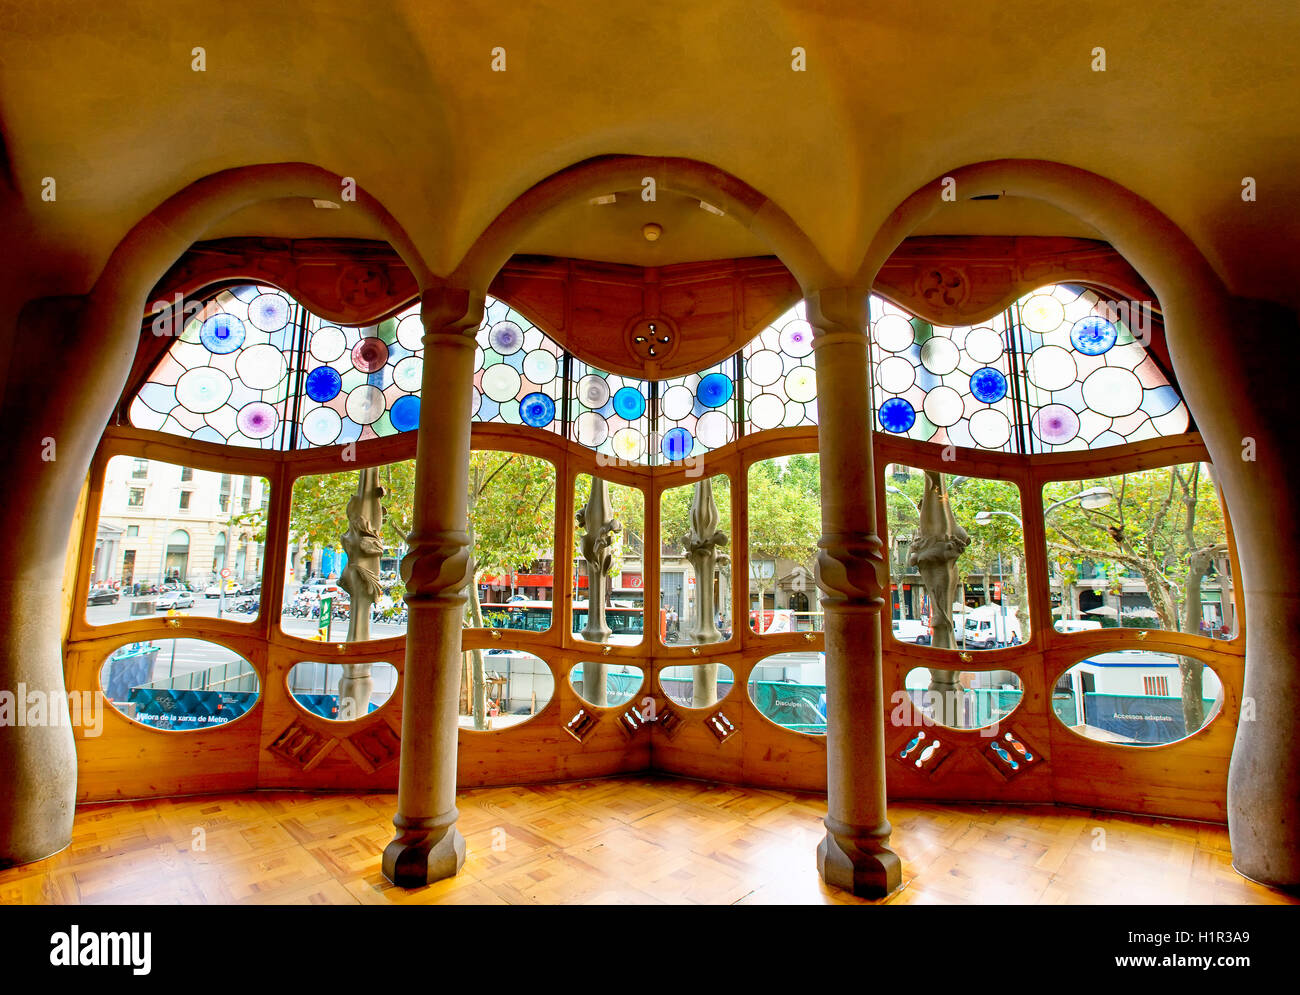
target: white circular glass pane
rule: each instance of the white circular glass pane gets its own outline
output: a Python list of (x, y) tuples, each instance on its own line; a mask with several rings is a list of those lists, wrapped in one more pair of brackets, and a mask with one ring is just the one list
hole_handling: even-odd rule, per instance
[(1077, 376), (1077, 369), (1074, 359), (1069, 351), (1059, 346), (1047, 345), (1034, 350), (1029, 359), (1027, 372), (1031, 382), (1042, 389), (1055, 391), (1063, 389), (1074, 383)]
[(908, 390), (915, 381), (915, 369), (910, 361), (900, 356), (891, 356), (881, 361), (878, 368), (878, 382), (881, 389), (890, 394), (900, 394)]
[(961, 396), (952, 387), (939, 386), (931, 389), (927, 394), (922, 407), (926, 416), (935, 426), (946, 427), (957, 423), (963, 417), (963, 402)]
[(528, 353), (524, 359), (523, 368), (524, 375), (533, 383), (539, 386), (543, 386), (550, 383), (555, 377), (557, 372), (557, 361), (554, 354), (546, 350), (537, 349)]
[(757, 386), (766, 387), (775, 383), (781, 378), (783, 371), (783, 361), (780, 354), (771, 350), (760, 350), (746, 360), (746, 369), (750, 380)]
[(1051, 332), (1060, 326), (1065, 318), (1064, 306), (1057, 298), (1044, 294), (1035, 294), (1026, 301), (1021, 310), (1023, 324), (1031, 331), (1041, 333)]
[(422, 381), (423, 359), (415, 356), (410, 356), (399, 361), (396, 365), (393, 372), (393, 382), (404, 391), (413, 392), (420, 390)]
[(596, 448), (605, 442), (609, 434), (607, 421), (604, 417), (594, 412), (586, 412), (575, 418), (576, 439), (579, 444), (592, 448)]
[(376, 421), (383, 415), (386, 405), (382, 391), (376, 386), (365, 384), (355, 388), (347, 395), (346, 410), (349, 418), (361, 425), (369, 425)]
[(1009, 441), (1011, 434), (1011, 425), (1005, 414), (994, 408), (984, 408), (971, 415), (969, 423), (971, 436), (978, 445), (984, 448), (997, 450), (1002, 448)]
[(334, 326), (323, 326), (311, 334), (310, 354), (322, 363), (331, 363), (343, 355), (346, 347), (346, 338), (342, 330)]
[(485, 370), (481, 379), (482, 390), (490, 398), (500, 403), (515, 399), (518, 394), (521, 383), (520, 375), (513, 367), (503, 363), (499, 363)]
[(232, 389), (232, 384), (228, 376), (221, 371), (212, 367), (198, 367), (182, 374), (176, 384), (176, 400), (191, 411), (198, 413), (208, 413), (216, 410), (224, 404), (230, 396)]
[(1121, 417), (1135, 412), (1143, 400), (1143, 391), (1141, 383), (1137, 376), (1128, 370), (1115, 367), (1103, 367), (1089, 375), (1082, 385), (1084, 401), (1094, 411), (1110, 417)]
[(608, 402), (610, 395), (610, 390), (607, 380), (602, 376), (595, 374), (588, 374), (581, 378), (578, 384), (578, 399), (585, 406), (592, 409), (600, 409)]
[(689, 415), (694, 409), (694, 396), (692, 391), (685, 386), (679, 384), (666, 389), (661, 402), (661, 410), (664, 417), (673, 421), (681, 420)]
[(287, 366), (282, 352), (277, 348), (268, 344), (261, 344), (245, 348), (240, 352), (235, 361), (236, 371), (245, 385), (256, 390), (266, 390), (277, 386), (283, 379), (287, 371)]
[(717, 410), (712, 410), (701, 415), (696, 424), (696, 436), (703, 445), (710, 449), (717, 449), (731, 441), (732, 422), (724, 412)]
[(420, 316), (418, 313), (402, 318), (397, 327), (397, 340), (400, 345), (413, 352), (420, 350), (423, 346), (422, 339), (424, 331)]
[(780, 332), (779, 341), (782, 351), (793, 358), (801, 358), (811, 354), (813, 345), (813, 330), (809, 323), (801, 319), (797, 319), (786, 324)]
[(755, 428), (761, 430), (774, 428), (780, 425), (784, 418), (785, 401), (780, 397), (769, 393), (759, 395), (750, 402), (749, 408), (750, 420)]
[(933, 336), (922, 345), (920, 354), (921, 362), (928, 371), (939, 376), (945, 375), (956, 369), (960, 361), (960, 351), (952, 340), (943, 336)]
[(891, 352), (898, 352), (906, 349), (914, 343), (914, 330), (910, 321), (901, 315), (889, 314), (876, 321), (873, 330), (874, 339), (881, 349)]
[(999, 334), (989, 327), (979, 327), (971, 330), (966, 336), (964, 347), (968, 355), (977, 362), (987, 365), (996, 362), (1003, 352), (1003, 343)]
[(312, 410), (303, 418), (302, 425), (303, 436), (313, 445), (322, 446), (332, 444), (338, 436), (341, 426), (341, 418), (337, 411), (328, 407), (320, 407)]

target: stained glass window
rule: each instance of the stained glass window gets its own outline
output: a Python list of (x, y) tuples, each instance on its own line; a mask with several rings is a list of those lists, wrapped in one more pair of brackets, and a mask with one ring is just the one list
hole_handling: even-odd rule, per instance
[(280, 291), (270, 287), (240, 286), (213, 296), (187, 324), (132, 403), (129, 420), (137, 427), (230, 445), (283, 449), (343, 444), (410, 430), (417, 426), (423, 361), (418, 304), (393, 319), (362, 328), (339, 327), (311, 313)]
[(503, 302), (488, 297), (477, 340), (472, 413), (475, 421), (522, 425), (556, 432), (561, 431), (564, 352), (554, 341)]
[(732, 357), (715, 366), (686, 376), (669, 379), (657, 384), (659, 453), (661, 462), (674, 462), (725, 446), (735, 439), (736, 414), (740, 403), (735, 376), (736, 358)]
[[(873, 295), (869, 302), (873, 381), (877, 423), (881, 431), (935, 443), (1027, 454), (1100, 447), (1183, 433), (1190, 426), (1187, 407), (1123, 316), (1091, 290), (1062, 283), (1028, 295), (986, 322), (970, 327), (936, 327)], [(243, 286), (215, 294), (188, 323), (131, 404), (130, 420), (137, 427), (218, 443), (280, 449), (346, 444), (417, 429), (423, 368), (422, 328), (418, 304), (376, 325), (348, 328), (327, 322), (273, 287)], [(556, 432), (609, 457), (630, 463), (663, 464), (701, 455), (757, 431), (817, 424), (817, 382), (812, 353), (813, 332), (800, 301), (730, 358), (706, 369), (659, 382), (606, 373), (576, 358), (508, 304), (489, 297), (476, 341), (472, 418)]]
[(1184, 433), (1189, 425), (1187, 407), (1115, 308), (1088, 289), (1061, 283), (1022, 297), (1012, 307), (975, 327), (936, 327), (875, 296), (871, 297), (872, 361), (877, 424), (882, 431), (922, 441), (1010, 452), (1034, 453), (1095, 448)]
[(571, 362), (569, 383), (571, 438), (580, 444), (621, 461), (633, 463), (651, 463), (655, 457), (650, 438), (650, 393), (652, 383), (603, 372), (575, 358)]
[(801, 301), (752, 340), (743, 350), (745, 426), (746, 434), (775, 428), (817, 424), (816, 377), (812, 354), (813, 329), (806, 320), (805, 304)]

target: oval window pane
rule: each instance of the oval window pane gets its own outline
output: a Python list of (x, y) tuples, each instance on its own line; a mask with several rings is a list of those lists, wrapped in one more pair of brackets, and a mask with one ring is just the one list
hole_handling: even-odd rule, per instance
[(499, 730), (524, 723), (545, 709), (554, 694), (554, 677), (548, 663), (534, 655), (513, 649), (483, 649), (464, 653), (459, 708), (460, 728), (479, 731)]
[(298, 704), (311, 713), (330, 720), (347, 721), (358, 719), (376, 710), (387, 702), (396, 688), (398, 676), (396, 668), (386, 662), (368, 662), (351, 664), (299, 662), (288, 673), (288, 689)]
[(911, 713), (901, 716), (907, 724), (918, 725), (936, 724), (958, 729), (976, 729), (993, 725), (1010, 714), (1018, 706), (1024, 690), (1016, 673), (1004, 670), (980, 672), (948, 671), (931, 668), (914, 668), (905, 677), (906, 705)]
[(106, 659), (100, 674), (101, 688), (115, 709), (145, 726), (170, 731), (193, 731), (233, 722), (251, 709), (259, 699), (260, 685), (257, 673), (247, 660), (222, 645), (198, 639), (156, 639), (121, 646)]
[(572, 688), (587, 704), (599, 707), (619, 707), (632, 700), (644, 684), (644, 673), (640, 668), (617, 662), (583, 662), (575, 666), (569, 675)]
[[(1158, 746), (1180, 741), (1207, 725), (1220, 712), (1223, 696), (1221, 680), (1210, 667), (1194, 657), (1139, 650), (1125, 650), (1095, 654), (1071, 667), (1061, 675), (1052, 691), (1052, 708), (1057, 718), (1075, 732), (1093, 740), (1128, 746)], [(1192, 693), (1184, 697), (1184, 686)]]
[(734, 674), (728, 666), (714, 663), (668, 666), (659, 673), (659, 683), (666, 696), (673, 702), (684, 707), (703, 708), (710, 707), (723, 699), (730, 691), (734, 682)]
[(748, 690), (751, 699), (762, 714), (777, 724), (797, 732), (824, 736), (826, 729), (825, 653), (809, 651), (777, 654), (761, 660), (751, 672)]

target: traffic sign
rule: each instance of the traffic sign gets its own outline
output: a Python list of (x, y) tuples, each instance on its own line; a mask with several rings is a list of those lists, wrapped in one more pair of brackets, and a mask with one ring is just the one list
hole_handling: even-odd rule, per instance
[(230, 568), (223, 568), (220, 572), (221, 578), (229, 578), (231, 574)]
[(329, 641), (333, 613), (332, 606), (333, 597), (325, 596), (320, 598), (319, 603), (318, 634), (322, 641)]

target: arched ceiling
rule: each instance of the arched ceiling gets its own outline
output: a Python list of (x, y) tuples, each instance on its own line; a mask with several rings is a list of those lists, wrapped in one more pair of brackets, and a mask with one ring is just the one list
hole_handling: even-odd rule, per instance
[[(10, 186), (0, 192), (15, 268), (37, 290), (84, 291), (129, 227), (185, 184), (224, 168), (263, 162), (308, 162), (356, 179), (400, 221), (434, 271), (449, 272), (495, 215), (530, 186), (577, 161), (612, 153), (688, 157), (723, 168), (771, 198), (806, 232), (832, 267), (851, 274), (887, 214), (918, 186), (965, 163), (1006, 157), (1051, 159), (1097, 172), (1150, 200), (1188, 233), (1236, 292), (1300, 304), (1300, 162), (1300, 7), (1284, 3), (977, 1), (958, 4), (776, 2), (752, 0), (461, 5), (414, 0), (256, 2), (192, 0), (43, 1), (6, 5), (0, 20), (0, 113)], [(648, 264), (766, 253), (753, 234), (678, 197), (656, 203), (572, 204), (545, 219), (519, 251)], [(1053, 234), (1097, 237), (1097, 233), (1052, 208), (1014, 199), (962, 203), (931, 219), (921, 234)], [(274, 201), (231, 217), (208, 235), (378, 236), (359, 212)], [(640, 227), (651, 218), (665, 227), (660, 242), (646, 243)], [(1258, 201), (1242, 202), (1245, 176), (1256, 178)], [(44, 177), (57, 180), (57, 202), (41, 200)], [(505, 48), (506, 72), (492, 72), (492, 48)], [(1106, 72), (1092, 71), (1094, 46), (1106, 48)], [(193, 47), (205, 48), (206, 72), (191, 70)], [(791, 71), (791, 50), (806, 51), (807, 71)]]

